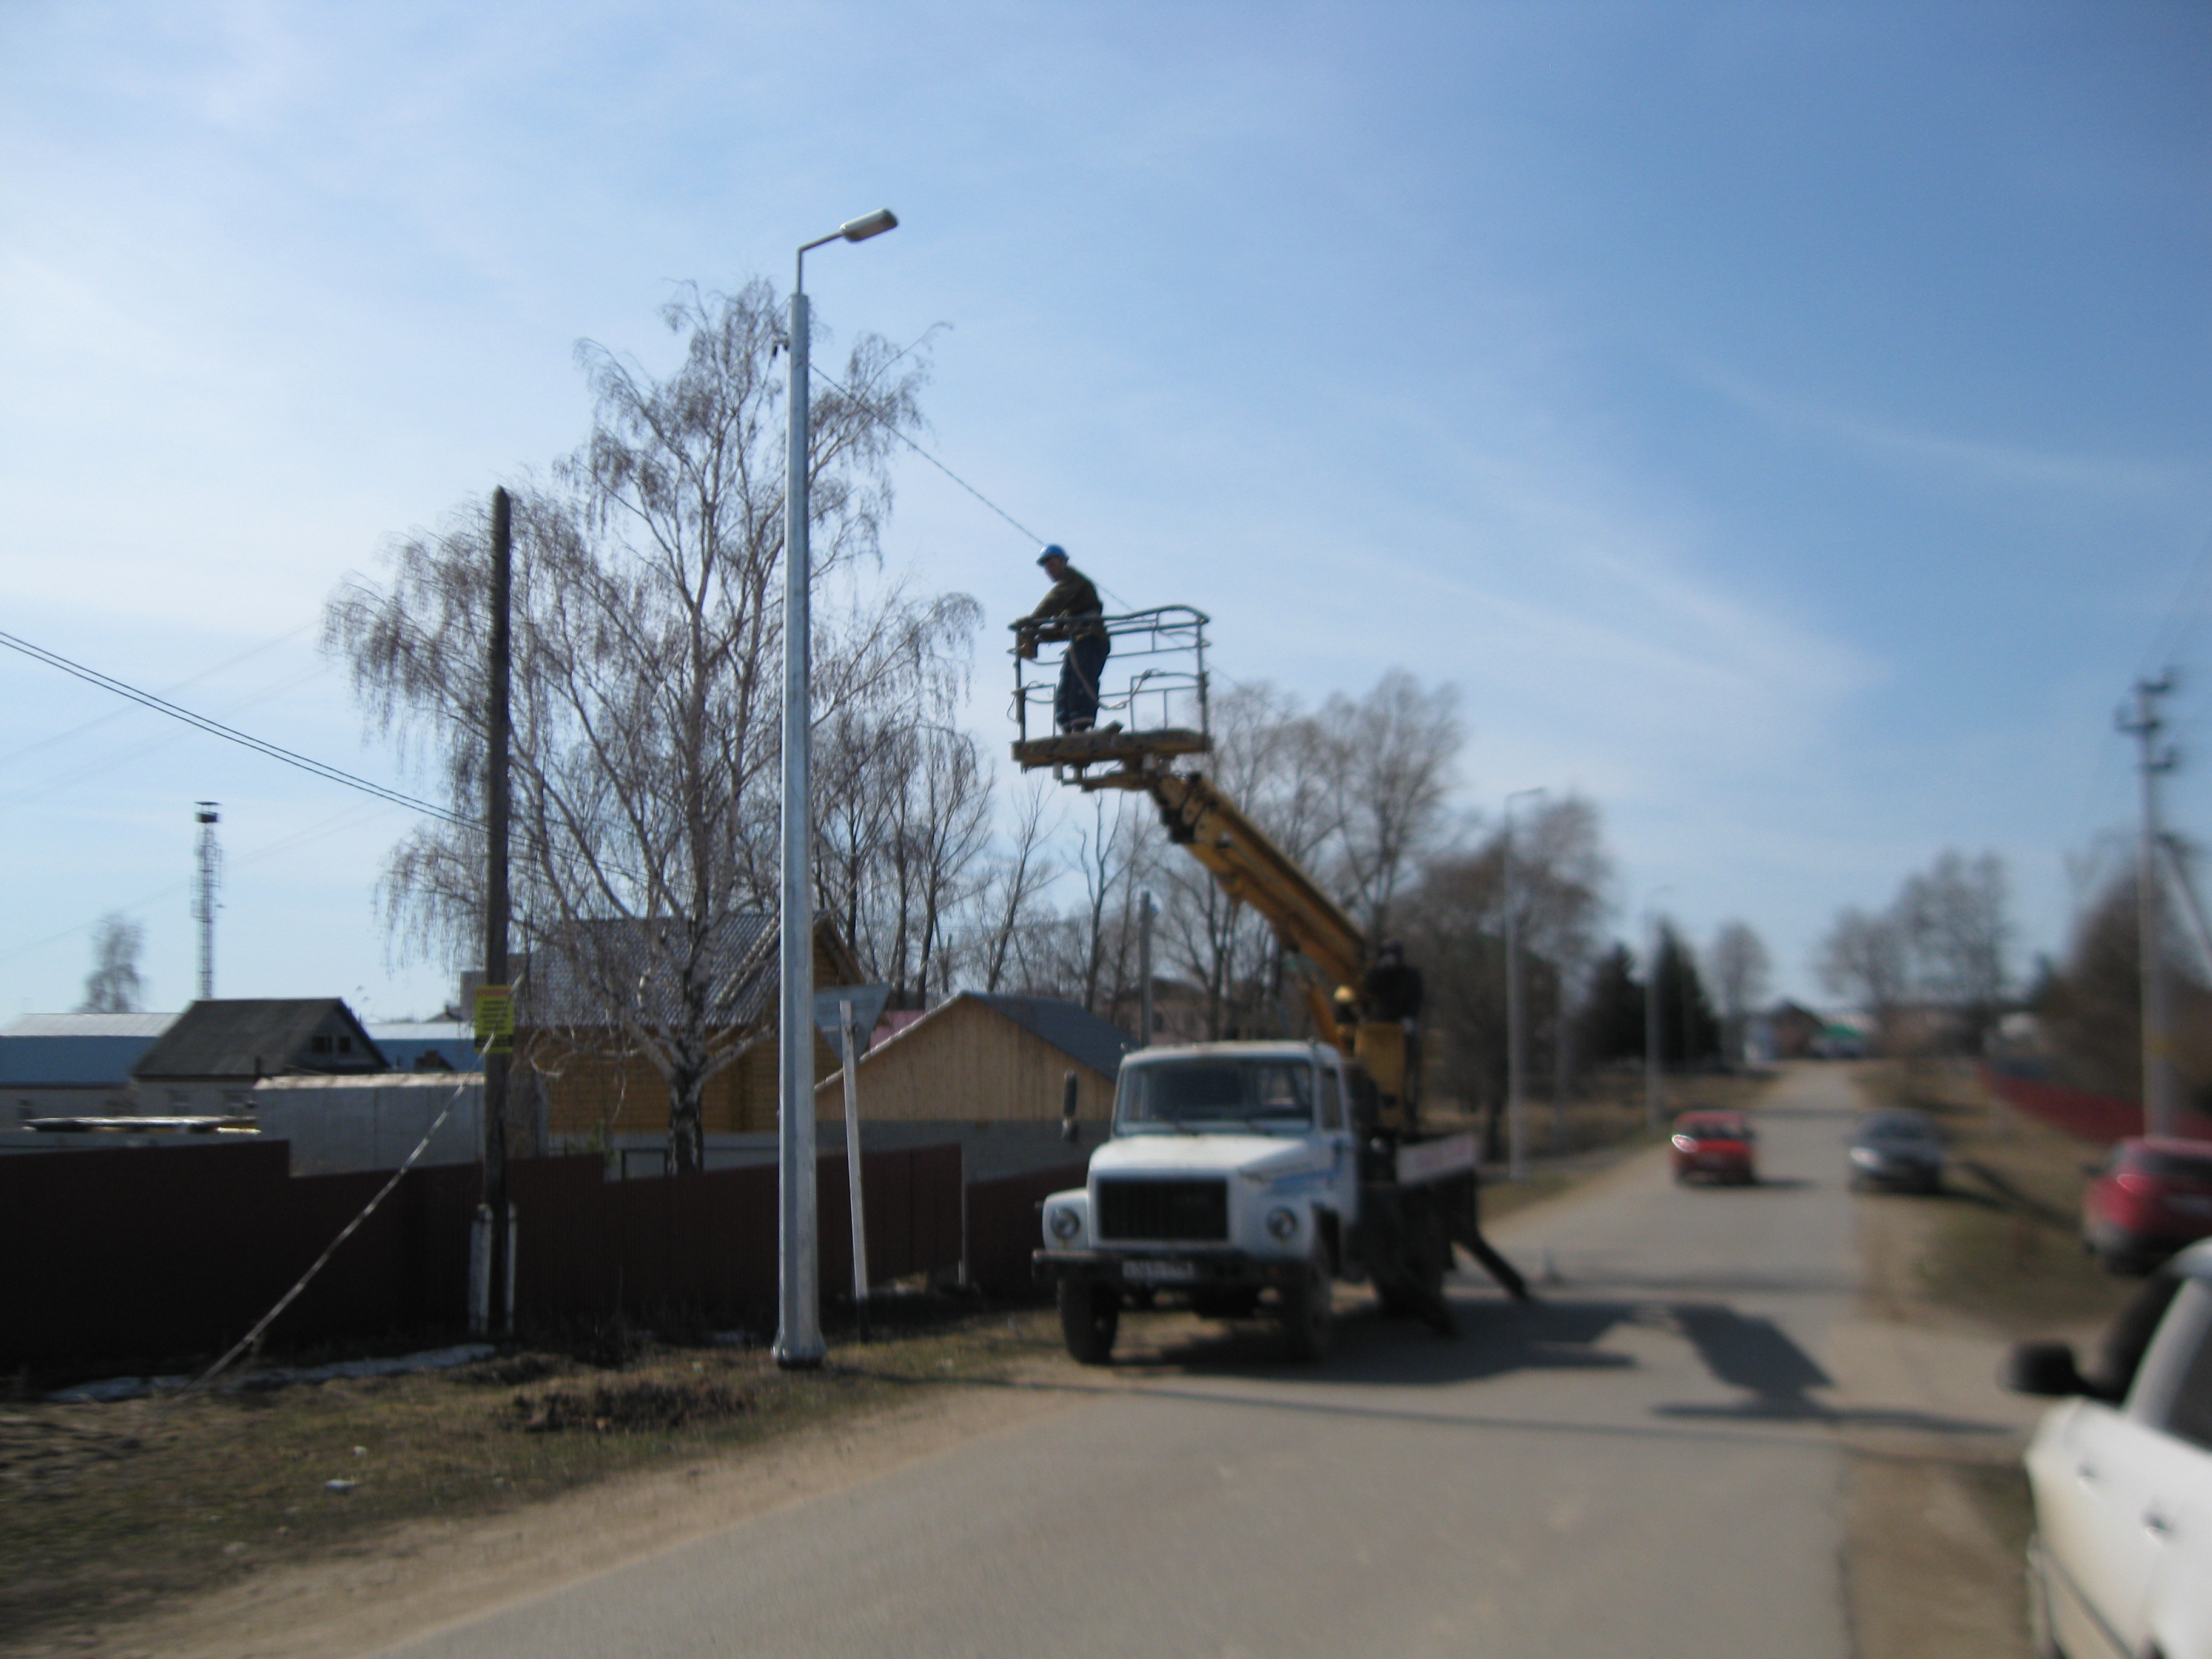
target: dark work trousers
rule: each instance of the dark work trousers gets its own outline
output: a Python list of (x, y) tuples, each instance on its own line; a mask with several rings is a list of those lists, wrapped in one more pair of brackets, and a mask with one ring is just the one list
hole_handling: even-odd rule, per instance
[(1110, 641), (1103, 637), (1086, 637), (1072, 640), (1066, 647), (1055, 698), (1055, 721), (1061, 732), (1091, 729), (1095, 721), (1099, 701), (1100, 679), (1110, 649)]

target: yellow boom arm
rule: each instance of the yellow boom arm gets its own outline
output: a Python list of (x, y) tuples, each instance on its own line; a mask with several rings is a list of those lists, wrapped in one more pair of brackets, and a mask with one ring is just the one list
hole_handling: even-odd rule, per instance
[(1337, 904), (1255, 824), (1201, 775), (1157, 773), (1146, 775), (1142, 781), (1158, 804), (1171, 840), (1181, 843), (1207, 868), (1224, 891), (1261, 915), (1286, 948), (1304, 955), (1340, 986), (1359, 987), (1366, 955), (1364, 937)]

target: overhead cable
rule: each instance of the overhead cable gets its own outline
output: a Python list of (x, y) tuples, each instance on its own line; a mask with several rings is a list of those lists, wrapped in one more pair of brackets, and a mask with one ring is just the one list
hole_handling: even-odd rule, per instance
[(216, 721), (12, 635), (0, 631), (0, 644), (87, 682), (186, 723), (204, 732), (230, 741), (314, 775), (456, 825), (472, 827), (471, 821), (441, 806), (370, 781)]

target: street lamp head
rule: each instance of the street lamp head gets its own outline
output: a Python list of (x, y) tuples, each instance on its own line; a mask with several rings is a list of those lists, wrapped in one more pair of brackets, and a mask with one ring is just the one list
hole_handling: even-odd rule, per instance
[(883, 209), (848, 222), (840, 227), (839, 233), (848, 241), (857, 242), (895, 228), (898, 223), (896, 217), (889, 209)]

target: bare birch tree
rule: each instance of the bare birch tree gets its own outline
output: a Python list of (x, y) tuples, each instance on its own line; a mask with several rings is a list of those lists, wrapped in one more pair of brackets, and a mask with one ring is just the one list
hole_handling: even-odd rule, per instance
[[(663, 378), (588, 342), (578, 352), (596, 402), (589, 440), (517, 495), (514, 629), (515, 901), (526, 945), (542, 964), (560, 959), (594, 1018), (620, 1030), (667, 1083), (674, 1168), (700, 1168), (702, 1090), (763, 1028), (760, 917), (775, 892), (784, 465), (780, 303), (763, 281), (732, 295), (684, 291), (662, 313), (683, 348), (681, 364)], [(873, 557), (890, 499), (886, 460), (897, 434), (916, 425), (923, 368), (874, 337), (861, 337), (842, 371), (847, 390), (817, 390), (808, 455), (817, 608), (814, 720), (936, 709), (963, 668), (977, 610), (963, 596), (922, 598), (844, 580)], [(327, 608), (325, 647), (348, 660), (372, 728), (434, 763), (459, 817), (475, 818), (483, 793), (487, 538), (479, 507), (399, 542), (386, 580), (350, 579)], [(467, 961), (477, 930), (483, 858), (476, 831), (431, 824), (395, 848), (385, 870), (381, 902), (403, 948), (442, 948)]]
[(1382, 937), (1392, 926), (1393, 908), (1401, 886), (1425, 855), (1437, 849), (1449, 826), (1447, 804), (1463, 738), (1455, 687), (1424, 688), (1413, 675), (1394, 668), (1362, 699), (1332, 696), (1315, 720), (1334, 755), (1332, 785), (1340, 817), (1334, 836), (1341, 878), (1358, 920), (1374, 939)]

